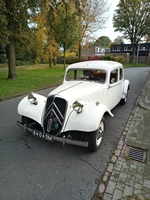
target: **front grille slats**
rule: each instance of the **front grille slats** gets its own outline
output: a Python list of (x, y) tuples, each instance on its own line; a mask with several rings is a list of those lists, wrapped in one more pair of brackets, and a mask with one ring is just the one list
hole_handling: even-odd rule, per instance
[(45, 110), (44, 120), (45, 119), (46, 119), (48, 115), (49, 114), (51, 109), (52, 109), (52, 104), (49, 105), (51, 106), (47, 107), (49, 108)]
[(63, 117), (61, 121), (61, 119), (59, 119), (59, 117), (53, 108), (52, 111), (61, 125), (62, 125), (62, 123)]
[[(53, 96), (49, 96), (47, 99), (45, 110), (45, 112), (43, 120), (43, 127), (45, 132), (49, 132), (50, 134), (55, 135), (59, 133), (62, 127), (64, 121), (66, 109), (67, 101), (63, 99), (58, 97)], [(52, 123), (50, 127), (48, 121), (51, 121)]]
[(64, 119), (64, 117), (55, 103), (54, 104), (54, 105), (61, 118)]

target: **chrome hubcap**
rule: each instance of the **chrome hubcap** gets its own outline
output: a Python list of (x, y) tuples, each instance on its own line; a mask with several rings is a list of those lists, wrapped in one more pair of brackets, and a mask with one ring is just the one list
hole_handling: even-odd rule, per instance
[(96, 139), (96, 145), (99, 146), (101, 142), (103, 136), (104, 130), (104, 123), (102, 120), (99, 125)]

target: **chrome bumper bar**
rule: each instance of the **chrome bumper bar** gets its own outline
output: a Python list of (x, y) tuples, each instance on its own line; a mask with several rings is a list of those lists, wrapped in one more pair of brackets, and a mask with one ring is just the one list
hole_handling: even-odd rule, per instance
[[(63, 145), (68, 144), (84, 147), (88, 147), (88, 142), (84, 141), (73, 140), (69, 139), (66, 138), (64, 134), (63, 138), (58, 137), (48, 134), (50, 136), (45, 138), (39, 136), (37, 135), (39, 134), (34, 134), (34, 130), (35, 132), (37, 131), (33, 129), (28, 127), (27, 126), (22, 124), (21, 122), (17, 121), (17, 125), (22, 128), (26, 131), (30, 132), (33, 135), (38, 137), (52, 142), (53, 141), (62, 142), (63, 144)], [(38, 131), (36, 132), (38, 133)], [(45, 134), (44, 132), (43, 134)]]

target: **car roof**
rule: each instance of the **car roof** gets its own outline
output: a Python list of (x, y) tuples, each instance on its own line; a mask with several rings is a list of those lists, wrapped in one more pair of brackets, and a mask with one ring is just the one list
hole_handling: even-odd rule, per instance
[(121, 63), (113, 61), (99, 60), (94, 60), (92, 61), (87, 61), (79, 62), (72, 64), (67, 67), (67, 70), (72, 69), (83, 69), (81, 68), (90, 69), (103, 69), (109, 71), (110, 71), (115, 68), (118, 67), (124, 68), (123, 67), (123, 65)]

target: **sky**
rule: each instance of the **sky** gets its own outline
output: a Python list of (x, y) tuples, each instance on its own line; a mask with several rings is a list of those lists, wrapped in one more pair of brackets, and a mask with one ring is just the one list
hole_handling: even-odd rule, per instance
[(108, 19), (104, 29), (99, 29), (101, 30), (97, 31), (96, 36), (97, 34), (98, 38), (102, 36), (107, 36), (112, 40), (110, 41), (114, 41), (115, 38), (117, 38), (117, 36), (121, 36), (121, 33), (117, 32), (114, 32), (114, 30), (112, 22), (114, 11), (117, 7), (116, 7), (119, 2), (119, 0), (107, 0), (108, 4), (108, 6), (110, 6), (108, 13)]

